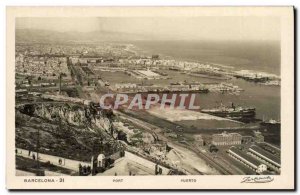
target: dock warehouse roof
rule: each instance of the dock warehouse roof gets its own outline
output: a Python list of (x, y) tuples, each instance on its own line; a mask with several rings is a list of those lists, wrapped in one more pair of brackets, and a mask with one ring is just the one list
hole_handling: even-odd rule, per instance
[(235, 156), (243, 160), (243, 161), (251, 166), (256, 169), (259, 165), (264, 164), (254, 158), (244, 153), (240, 150), (235, 147), (231, 147), (229, 150), (229, 151), (231, 154), (235, 154)]
[(249, 149), (249, 151), (253, 153), (267, 161), (273, 163), (275, 165), (280, 167), (281, 166), (280, 159), (269, 153), (265, 151), (261, 148), (255, 145), (252, 145)]

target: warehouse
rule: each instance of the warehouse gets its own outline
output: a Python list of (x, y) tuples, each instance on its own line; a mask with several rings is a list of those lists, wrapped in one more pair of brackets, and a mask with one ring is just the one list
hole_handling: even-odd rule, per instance
[(269, 167), (278, 172), (280, 172), (281, 165), (280, 161), (281, 160), (270, 153), (255, 145), (252, 145), (249, 149), (249, 154), (250, 154), (257, 159), (264, 163)]
[(235, 159), (239, 161), (256, 172), (259, 173), (261, 173), (267, 170), (267, 166), (256, 159), (244, 153), (240, 150), (233, 146), (228, 151), (229, 156), (230, 156)]

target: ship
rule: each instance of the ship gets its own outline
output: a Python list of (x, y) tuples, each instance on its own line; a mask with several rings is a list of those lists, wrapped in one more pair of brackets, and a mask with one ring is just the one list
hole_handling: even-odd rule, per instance
[(253, 107), (243, 107), (239, 106), (237, 107), (232, 103), (231, 107), (227, 107), (222, 105), (216, 108), (210, 109), (201, 109), (201, 112), (204, 113), (216, 116), (230, 119), (234, 120), (249, 121), (255, 119), (256, 111), (257, 110)]
[(260, 126), (269, 127), (280, 127), (281, 123), (280, 121), (272, 119), (271, 119), (267, 121), (263, 120), (260, 124), (262, 125)]

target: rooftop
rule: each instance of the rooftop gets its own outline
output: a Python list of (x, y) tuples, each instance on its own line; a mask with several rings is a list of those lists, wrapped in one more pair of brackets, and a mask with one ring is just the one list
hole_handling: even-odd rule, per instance
[(258, 166), (262, 164), (261, 162), (254, 158), (248, 155), (242, 151), (238, 149), (235, 147), (231, 147), (229, 150), (233, 152), (238, 155), (245, 160), (255, 165), (256, 166)]
[(133, 175), (154, 175), (154, 170), (151, 169), (147, 167), (137, 163), (125, 157), (115, 160), (114, 167), (111, 168), (102, 173), (98, 174), (99, 175), (115, 175), (115, 174), (124, 176), (125, 175), (129, 175), (130, 172)]
[(268, 152), (264, 150), (258, 146), (254, 145), (253, 145), (249, 148), (250, 152), (252, 150), (260, 154), (266, 158), (270, 159), (271, 160), (279, 165), (281, 164), (280, 159)]

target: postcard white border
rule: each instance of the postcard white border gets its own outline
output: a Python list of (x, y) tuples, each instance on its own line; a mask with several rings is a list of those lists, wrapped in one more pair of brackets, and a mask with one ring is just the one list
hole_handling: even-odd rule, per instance
[[(6, 137), (7, 154), (6, 165), (7, 163), (6, 180), (8, 189), (294, 189), (294, 149), (294, 46), (294, 12), (293, 7), (7, 7), (7, 82), (6, 96), (7, 104), (7, 122)], [(274, 181), (269, 183), (240, 183), (245, 176), (230, 175), (218, 176), (202, 176), (127, 176), (79, 177), (65, 176), (65, 183), (25, 183), (23, 178), (44, 178), (42, 177), (29, 177), (15, 176), (15, 155), (14, 151), (15, 145), (15, 90), (14, 86), (15, 52), (15, 18), (18, 17), (152, 17), (150, 16), (163, 17), (186, 17), (209, 16), (273, 16), (280, 17), (281, 23), (281, 120), (282, 127), (281, 134), (281, 163), (282, 161), (281, 175), (273, 176)], [(196, 179), (197, 183), (183, 183), (179, 181), (183, 178)], [(116, 178), (123, 178), (123, 183), (117, 183), (112, 181)]]

